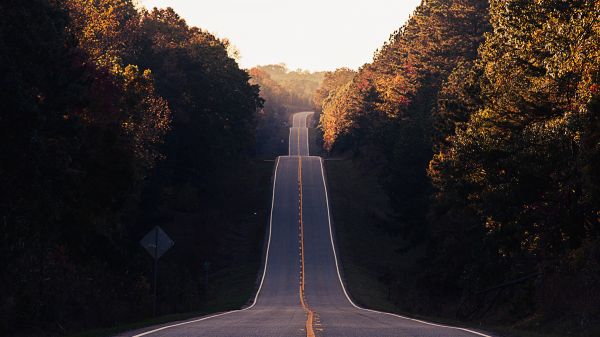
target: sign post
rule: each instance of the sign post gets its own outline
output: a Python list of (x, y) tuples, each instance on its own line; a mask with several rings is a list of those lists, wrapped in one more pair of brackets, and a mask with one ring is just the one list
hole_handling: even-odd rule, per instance
[(153, 311), (153, 315), (156, 316), (157, 312), (157, 303), (158, 259), (172, 247), (173, 247), (174, 243), (164, 231), (159, 226), (155, 226), (152, 230), (147, 233), (140, 241), (141, 246), (154, 258), (154, 268)]

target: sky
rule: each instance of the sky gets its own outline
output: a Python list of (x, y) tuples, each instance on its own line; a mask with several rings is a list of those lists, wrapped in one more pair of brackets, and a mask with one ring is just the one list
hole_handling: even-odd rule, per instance
[(340, 67), (347, 67), (355, 69), (372, 60), (373, 54), (389, 38), (390, 34), (402, 26), (421, 0), (138, 0), (141, 4), (149, 9), (153, 7), (171, 7), (191, 25), (207, 30), (220, 38), (227, 38), (240, 52), (240, 67), (248, 68), (258, 65), (285, 63), (290, 69), (325, 70), (333, 70)]

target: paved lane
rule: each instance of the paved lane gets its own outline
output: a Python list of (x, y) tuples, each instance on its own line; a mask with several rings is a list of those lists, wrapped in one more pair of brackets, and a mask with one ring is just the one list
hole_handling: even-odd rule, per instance
[(318, 335), (327, 336), (369, 336), (390, 337), (394, 336), (433, 337), (462, 337), (487, 336), (472, 331), (431, 324), (394, 315), (363, 309), (356, 306), (349, 299), (339, 277), (330, 224), (326, 187), (323, 172), (323, 163), (321, 157), (302, 157), (303, 214), (305, 259), (305, 286), (307, 303), (319, 319), (320, 323)]
[(313, 113), (311, 112), (301, 112), (293, 115), (293, 123), (290, 129), (289, 138), (289, 156), (309, 156), (309, 141), (307, 123), (307, 117)]
[(483, 333), (428, 323), (385, 313), (360, 308), (354, 305), (349, 298), (339, 276), (332, 233), (322, 158), (309, 155), (307, 120), (311, 112), (295, 113), (290, 131), (290, 155), (279, 157), (276, 164), (271, 213), (269, 242), (267, 251), (266, 266), (258, 292), (252, 305), (244, 309), (169, 325), (158, 326), (121, 335), (126, 336), (156, 336), (183, 337), (202, 336), (229, 337), (278, 336), (349, 336), (381, 337), (396, 336), (419, 337), (461, 337), (488, 336)]
[(175, 326), (167, 325), (126, 333), (120, 336), (158, 336), (181, 337), (204, 336), (217, 337), (246, 336), (251, 337), (305, 336), (306, 313), (300, 305), (299, 292), (300, 259), (299, 254), (299, 218), (298, 167), (299, 157), (286, 156), (277, 158), (273, 192), (269, 242), (266, 268), (260, 289), (253, 305), (242, 310), (230, 312), (217, 316), (182, 322)]

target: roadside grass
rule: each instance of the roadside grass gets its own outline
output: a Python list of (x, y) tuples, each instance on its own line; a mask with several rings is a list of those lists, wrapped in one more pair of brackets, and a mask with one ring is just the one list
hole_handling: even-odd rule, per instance
[[(237, 224), (232, 224), (227, 236), (223, 238), (224, 242), (232, 244), (222, 247), (228, 250), (227, 255), (232, 257), (231, 261), (224, 267), (214, 271), (209, 270), (207, 296), (203, 305), (192, 311), (165, 315), (122, 324), (114, 326), (83, 331), (68, 336), (71, 337), (101, 337), (112, 336), (129, 331), (166, 323), (180, 321), (222, 312), (239, 309), (249, 304), (252, 300), (258, 286), (264, 251), (266, 232), (270, 210), (271, 182), (274, 166), (274, 162), (258, 159), (254, 161), (253, 176), (248, 178), (254, 180), (251, 189), (244, 192), (256, 213), (253, 217), (240, 217), (240, 222), (245, 222), (244, 227)], [(202, 284), (206, 280), (200, 279), (197, 283)]]
[[(336, 158), (325, 161), (328, 186), (330, 196), (338, 250), (340, 251), (342, 270), (348, 290), (357, 304), (368, 308), (401, 314), (409, 317), (464, 327), (464, 323), (450, 320), (413, 315), (400, 311), (390, 298), (391, 288), (381, 276), (390, 268), (398, 268), (410, 271), (418, 257), (419, 251), (400, 256), (395, 250), (398, 244), (398, 238), (389, 234), (388, 226), (390, 210), (388, 202), (376, 179), (376, 174), (366, 174), (348, 159)], [(70, 337), (98, 337), (113, 336), (124, 332), (167, 323), (187, 320), (221, 312), (239, 309), (250, 302), (256, 290), (264, 246), (263, 238), (268, 220), (262, 216), (256, 221), (263, 221), (258, 225), (260, 240), (248, 239), (251, 246), (243, 248), (229, 247), (236, 258), (228, 267), (209, 273), (209, 295), (203, 306), (194, 311), (162, 316), (124, 324), (108, 328), (90, 330), (70, 335)], [(265, 209), (257, 210), (258, 214), (267, 214), (270, 206), (271, 177), (273, 170), (273, 163), (262, 158), (256, 161), (257, 171), (255, 189), (248, 194), (264, 202), (260, 203)], [(505, 327), (485, 326), (480, 328), (504, 337), (554, 337), (565, 336), (560, 334), (544, 334)], [(326, 155), (317, 143), (320, 136), (319, 131), (314, 128), (309, 128), (310, 155)], [(405, 282), (411, 282), (409, 273)]]
[(385, 284), (385, 274), (392, 268), (400, 266), (402, 262), (407, 263), (413, 262), (396, 253), (398, 238), (386, 231), (386, 225), (390, 220), (388, 216), (391, 212), (390, 206), (386, 196), (379, 186), (374, 174), (365, 174), (353, 164), (350, 159), (337, 159), (325, 161), (329, 193), (337, 247), (340, 252), (344, 278), (354, 301), (359, 305), (374, 309), (389, 311), (397, 311), (396, 307), (390, 299), (391, 287)]
[[(505, 326), (473, 322), (464, 322), (446, 318), (417, 315), (403, 311), (399, 302), (420, 301), (409, 291), (416, 281), (412, 276), (419, 266), (417, 262), (424, 252), (416, 248), (404, 254), (397, 253), (396, 249), (403, 241), (389, 230), (389, 225), (391, 210), (385, 194), (377, 182), (376, 174), (356, 166), (351, 159), (341, 158), (334, 158), (325, 161), (325, 169), (337, 247), (339, 252), (344, 280), (350, 296), (357, 305), (371, 309), (394, 313), (408, 317), (443, 324), (485, 331), (495, 336), (512, 337), (553, 337), (580, 336), (576, 333), (567, 334), (563, 331), (577, 331), (577, 329), (561, 328), (553, 331), (548, 324), (541, 322), (532, 322), (511, 326)], [(393, 269), (397, 275), (405, 275), (401, 281), (392, 285), (387, 284), (385, 274)], [(584, 336), (586, 337), (600, 336), (600, 327)], [(312, 141), (311, 148), (316, 148), (316, 142)]]
[[(409, 288), (415, 281), (410, 271), (419, 268), (416, 264), (423, 250), (415, 249), (405, 254), (398, 254), (397, 249), (402, 242), (389, 228), (391, 210), (386, 195), (378, 184), (375, 174), (371, 174), (358, 167), (349, 159), (337, 158), (325, 161), (328, 186), (337, 246), (340, 256), (343, 277), (350, 295), (357, 305), (371, 309), (400, 314), (408, 317), (457, 326), (465, 326), (465, 324), (450, 320), (428, 317), (402, 312), (392, 298), (405, 297), (410, 301), (419, 300), (410, 298)], [(406, 276), (401, 283), (389, 284), (386, 279), (386, 274), (392, 271)], [(406, 291), (399, 294), (398, 289)]]
[(198, 311), (200, 312), (183, 313), (179, 314), (167, 315), (136, 322), (108, 328), (103, 328), (92, 330), (90, 330), (70, 335), (70, 337), (98, 337), (113, 336), (123, 332), (166, 323), (185, 320), (209, 314), (211, 312), (206, 312)]
[(210, 275), (214, 295), (210, 297), (204, 306), (200, 310), (191, 312), (166, 315), (126, 324), (119, 325), (114, 327), (97, 329), (83, 332), (72, 335), (69, 337), (101, 337), (112, 336), (129, 331), (162, 324), (186, 320), (218, 313), (239, 309), (249, 303), (255, 291), (255, 281), (257, 277), (257, 272), (255, 266), (231, 266), (233, 267), (222, 270)]

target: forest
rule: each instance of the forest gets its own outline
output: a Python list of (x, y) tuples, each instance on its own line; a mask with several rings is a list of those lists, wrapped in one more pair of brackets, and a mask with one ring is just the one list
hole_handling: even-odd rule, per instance
[(160, 225), (176, 244), (159, 263), (158, 314), (235, 308), (244, 304), (253, 289), (260, 260), (266, 219), (271, 165), (257, 164), (254, 160), (257, 116), (263, 105), (258, 86), (249, 83), (250, 77), (227, 52), (229, 43), (188, 24), (171, 9), (140, 9), (130, 0), (12, 0), (0, 2), (0, 61), (2, 114), (0, 118), (0, 211), (1, 217), (0, 256), (0, 335), (63, 335), (82, 330), (144, 319), (152, 316), (152, 259), (138, 243), (153, 226)]
[[(286, 153), (290, 114), (315, 109), (321, 148), (310, 153), (323, 153), (332, 196), (333, 217), (349, 291), (358, 304), (417, 317), (487, 327), (517, 327), (554, 336), (597, 336), (600, 332), (600, 6), (600, 0), (423, 0), (406, 23), (375, 52), (372, 61), (357, 69), (342, 68), (332, 71), (290, 70), (284, 63), (241, 69), (230, 41), (190, 25), (172, 9), (145, 9), (135, 0), (6, 0), (0, 2), (0, 266), (0, 336), (70, 336), (91, 330), (153, 320), (152, 303), (156, 298), (160, 317), (166, 321), (237, 309), (247, 304), (255, 290), (263, 255), (271, 202), (273, 159)], [(154, 299), (154, 262), (140, 245), (140, 238), (159, 225), (176, 243), (160, 260), (157, 295)], [(359, 287), (382, 289), (382, 303)]]
[[(408, 271), (389, 266), (370, 270), (374, 278), (390, 286), (389, 298), (401, 312), (507, 325), (525, 322), (553, 326), (564, 334), (580, 335), (599, 326), (600, 308), (600, 147), (600, 1), (508, 0), (424, 0), (405, 25), (395, 33), (356, 74), (343, 68), (329, 73), (315, 97), (325, 149), (334, 157), (347, 156), (368, 175), (375, 174), (391, 205), (390, 219), (379, 227), (394, 239), (396, 259), (420, 251), (419, 266)], [(372, 261), (363, 261), (367, 270)]]

